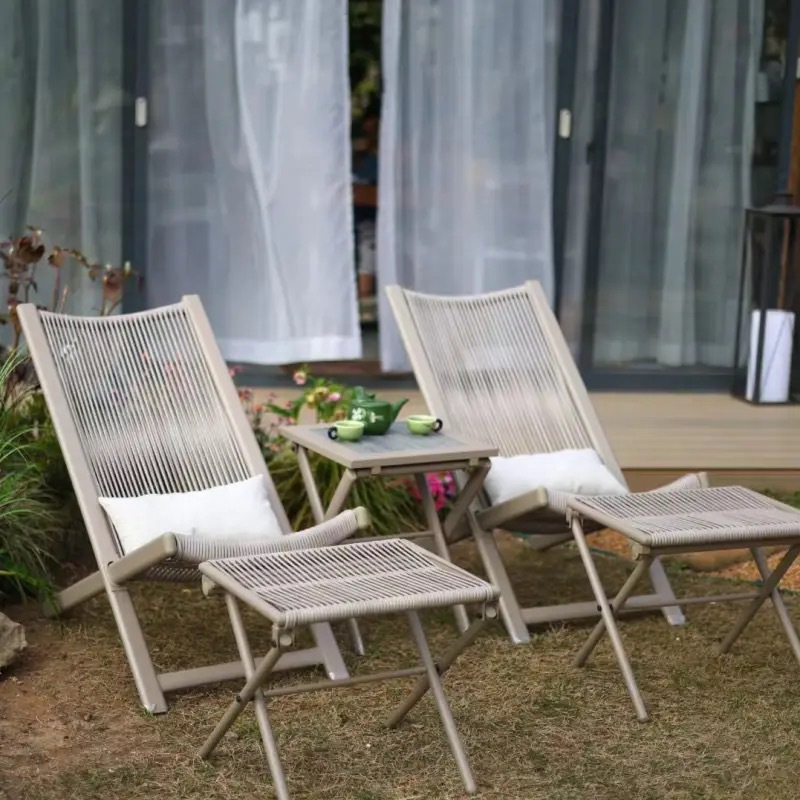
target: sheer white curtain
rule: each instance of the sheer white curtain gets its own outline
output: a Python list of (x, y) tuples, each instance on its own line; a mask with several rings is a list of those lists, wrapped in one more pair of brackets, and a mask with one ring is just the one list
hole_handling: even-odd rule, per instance
[(749, 203), (753, 131), (755, 77), (761, 45), (764, 0), (619, 0), (616, 10), (601, 252), (594, 360), (598, 364), (656, 363), (667, 366), (731, 366), (733, 356), (743, 207)]
[[(384, 95), (381, 124), (378, 232), (378, 276), (381, 287), (394, 283), (422, 291), (445, 294), (469, 294), (505, 288), (536, 277), (552, 295), (551, 160), (554, 118), (557, 1), (547, 0), (384, 0), (383, 37)], [(391, 371), (408, 368), (405, 353), (390, 311), (381, 292), (380, 332), (382, 368)]]
[(353, 261), (346, 0), (206, 0), (190, 3), (159, 0), (152, 4), (152, 97), (149, 200), (150, 231), (147, 290), (149, 305), (175, 301), (184, 293), (200, 293), (225, 356), (231, 360), (266, 364), (361, 357)]
[[(0, 8), (0, 104), (5, 112), (0, 130), (0, 197), (0, 238), (21, 235), (28, 224), (44, 228), (46, 243), (81, 249), (90, 259), (119, 264), (122, 258), (121, 246), (122, 0), (2, 0)], [(100, 306), (100, 287), (80, 268), (70, 263), (61, 281), (70, 291), (67, 308), (71, 313), (86, 314), (95, 312)], [(42, 264), (37, 274), (39, 290), (34, 299), (49, 306), (52, 302), (53, 274), (49, 265)]]

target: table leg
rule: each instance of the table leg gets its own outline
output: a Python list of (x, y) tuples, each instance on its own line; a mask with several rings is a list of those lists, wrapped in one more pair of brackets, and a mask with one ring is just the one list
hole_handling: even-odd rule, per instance
[(470, 471), (469, 477), (464, 484), (454, 502), (451, 510), (444, 522), (443, 528), (446, 539), (457, 527), (459, 523), (467, 512), (483, 486), (485, 478), (489, 470), (489, 464), (481, 464)]
[[(351, 489), (356, 480), (356, 476), (351, 470), (345, 470), (326, 511), (316, 485), (306, 449), (298, 446), (297, 451), (298, 463), (315, 522), (320, 523), (334, 517), (342, 510)], [(356, 620), (348, 619), (347, 624), (353, 650), (359, 656), (365, 655), (365, 646)]]
[[(432, 534), (438, 555), (447, 561), (451, 561), (446, 539), (425, 474), (417, 473), (414, 477), (420, 495), (428, 526)], [(458, 629), (463, 632), (469, 628), (469, 618), (466, 610), (463, 605), (454, 606), (454, 612)]]

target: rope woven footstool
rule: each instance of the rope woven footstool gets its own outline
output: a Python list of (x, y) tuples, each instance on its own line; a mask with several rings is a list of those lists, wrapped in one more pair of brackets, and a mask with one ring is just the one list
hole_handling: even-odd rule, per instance
[[(231, 624), (248, 680), (200, 750), (200, 757), (206, 758), (252, 699), (277, 797), (288, 800), (288, 790), (267, 711), (266, 697), (354, 685), (387, 679), (420, 676), (407, 699), (388, 718), (389, 727), (397, 726), (430, 688), (467, 791), (473, 794), (477, 787), (439, 679), (460, 653), (474, 640), (488, 619), (496, 617), (497, 590), (491, 585), (407, 540), (389, 539), (202, 562), (200, 566), (207, 595), (216, 585), (225, 591)], [(263, 690), (280, 655), (293, 645), (295, 630), (319, 622), (333, 623), (358, 617), (405, 612), (420, 658), (421, 666), (367, 675)], [(432, 658), (417, 612), (422, 609), (478, 603), (481, 610), (469, 626), (439, 659)], [(272, 621), (272, 646), (266, 656), (256, 665), (239, 611), (239, 600)]]
[[(765, 601), (770, 600), (796, 657), (800, 662), (800, 640), (778, 589), (779, 582), (800, 553), (800, 511), (744, 488), (731, 487), (608, 496), (571, 498), (568, 503), (567, 516), (602, 616), (575, 659), (575, 666), (584, 665), (602, 636), (607, 632), (639, 719), (646, 722), (649, 714), (638, 688), (615, 621), (625, 607), (626, 602), (654, 559), (663, 555), (748, 547), (764, 582), (756, 591), (732, 594), (677, 599), (679, 605), (738, 600), (750, 601), (721, 645), (720, 652), (726, 653)], [(584, 535), (584, 519), (619, 532), (630, 540), (637, 563), (632, 573), (612, 601), (606, 596)], [(774, 571), (770, 571), (761, 547), (787, 545), (788, 549)], [(637, 603), (637, 610), (648, 607)]]

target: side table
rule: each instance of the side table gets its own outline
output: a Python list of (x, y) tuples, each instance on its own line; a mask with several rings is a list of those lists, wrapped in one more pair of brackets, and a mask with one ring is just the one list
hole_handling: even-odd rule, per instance
[[(342, 510), (355, 481), (378, 476), (414, 476), (429, 529), (425, 531), (392, 534), (397, 538), (419, 539), (432, 536), (437, 554), (447, 561), (451, 561), (446, 537), (462, 520), (482, 487), (490, 466), (490, 458), (498, 454), (497, 447), (463, 440), (442, 431), (423, 436), (410, 434), (404, 422), (398, 420), (385, 435), (365, 436), (356, 443), (330, 439), (327, 425), (282, 426), (279, 433), (295, 445), (300, 469), (315, 521), (321, 522), (334, 516)], [(441, 523), (425, 475), (439, 471), (462, 471), (468, 475), (445, 520)], [(326, 510), (323, 504), (308, 458), (310, 451), (344, 466), (344, 473)], [(467, 631), (469, 620), (465, 608), (460, 604), (454, 608), (458, 630)], [(351, 620), (350, 627), (354, 648), (359, 655), (365, 653), (356, 623)]]

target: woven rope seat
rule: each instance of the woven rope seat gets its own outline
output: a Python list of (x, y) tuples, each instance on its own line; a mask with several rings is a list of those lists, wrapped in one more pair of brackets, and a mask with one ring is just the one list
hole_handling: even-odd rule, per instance
[(349, 618), (460, 604), (491, 602), (498, 594), (492, 585), (405, 540), (386, 540), (347, 544), (322, 549), (294, 551), (208, 561), (199, 568), (213, 583), (217, 583), (263, 614), (280, 628), (292, 628), (321, 621), (332, 622)]
[(657, 493), (642, 493), (617, 496), (575, 497), (569, 503), (570, 508), (622, 533), (638, 544), (651, 549), (671, 547), (745, 543), (800, 537), (800, 511), (742, 487), (724, 487)]

